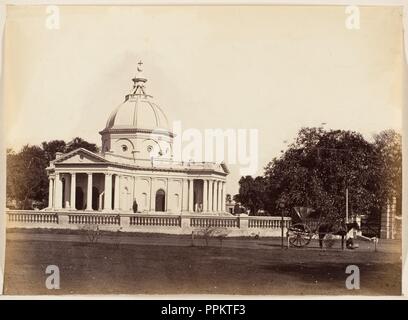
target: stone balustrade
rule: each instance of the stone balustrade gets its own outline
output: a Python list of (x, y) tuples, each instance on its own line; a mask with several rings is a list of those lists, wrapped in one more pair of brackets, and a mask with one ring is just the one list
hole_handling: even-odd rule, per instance
[[(251, 228), (272, 228), (276, 229), (277, 228), (281, 228), (281, 224), (282, 222), (280, 217), (275, 217), (274, 219), (270, 219), (270, 217), (252, 216), (248, 218), (248, 227)], [(284, 217), (283, 224), (284, 222), (284, 228), (288, 228), (289, 227), (291, 222), (291, 218)]]
[(8, 221), (18, 223), (30, 223), (34, 224), (41, 223), (57, 223), (58, 225), (58, 215), (55, 213), (44, 213), (38, 214), (38, 212), (34, 211), (26, 211), (20, 210), (22, 211), (13, 211), (7, 212), (8, 216)]
[(239, 218), (237, 217), (218, 217), (211, 216), (207, 217), (192, 217), (190, 220), (190, 226), (192, 227), (196, 227), (205, 228), (210, 227), (231, 228), (238, 228), (239, 226)]
[(147, 215), (143, 215), (137, 214), (139, 215), (132, 215), (127, 217), (130, 219), (130, 224), (131, 226), (135, 225), (140, 226), (163, 226), (167, 227), (170, 226), (181, 227), (181, 220), (180, 216), (173, 216), (153, 215), (145, 214)]
[[(133, 214), (93, 213), (82, 211), (71, 212), (67, 211), (55, 213), (30, 210), (6, 210), (7, 218), (7, 228), (22, 228), (67, 229), (77, 230), (82, 229), (87, 225), (98, 225), (100, 230), (112, 231), (135, 232), (179, 234), (191, 234), (193, 231), (208, 228), (222, 228), (227, 230), (228, 236), (251, 236), (255, 235), (264, 236), (281, 236), (281, 217), (269, 216), (250, 216), (243, 214), (236, 216), (218, 216), (181, 214), (159, 214), (155, 213)], [(284, 217), (284, 233), (290, 225), (291, 218)]]
[(102, 214), (88, 214), (84, 213), (86, 214), (68, 214), (68, 220), (69, 224), (85, 224), (106, 225), (120, 225), (120, 216), (118, 215)]

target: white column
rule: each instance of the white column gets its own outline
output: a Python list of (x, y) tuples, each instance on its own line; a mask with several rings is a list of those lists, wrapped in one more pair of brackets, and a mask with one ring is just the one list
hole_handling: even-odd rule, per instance
[(54, 183), (54, 179), (50, 177), (49, 180), (49, 192), (48, 207), (49, 209), (53, 209), (53, 199)]
[(140, 199), (137, 199), (137, 177), (135, 176), (133, 176), (132, 185), (133, 183), (132, 190), (132, 213), (133, 211), (133, 202), (135, 201), (137, 202), (138, 210), (139, 212), (140, 208), (140, 202), (139, 204)]
[(208, 208), (208, 212), (212, 212), (213, 210), (213, 192), (214, 182), (213, 180), (209, 180), (209, 195)]
[(55, 209), (61, 209), (62, 207), (62, 182), (60, 178), (60, 174), (56, 172), (55, 177)]
[(214, 182), (214, 196), (213, 200), (214, 206), (214, 212), (217, 212), (218, 210), (218, 182), (216, 179)]
[(133, 176), (129, 176), (128, 179), (128, 183), (130, 190), (129, 189), (130, 195), (129, 194), (130, 201), (130, 205), (129, 209), (133, 212), (133, 208), (134, 194), (134, 178)]
[(222, 212), (226, 212), (226, 202), (225, 204), (226, 198), (226, 182), (222, 182), (222, 195), (221, 210)]
[(219, 210), (220, 212), (224, 212), (223, 205), (224, 192), (223, 189), (223, 181), (220, 181), (220, 206)]
[(183, 182), (182, 191), (182, 210), (184, 213), (184, 211), (188, 212), (188, 181), (187, 179), (183, 179), (182, 184)]
[(87, 201), (86, 210), (91, 211), (92, 211), (92, 177), (92, 173), (88, 173), (87, 186)]
[(218, 208), (217, 207), (218, 192), (217, 187), (217, 182), (215, 179), (213, 184), (214, 186), (213, 203), (213, 211), (216, 212)]
[(154, 180), (152, 177), (150, 180), (150, 192), (149, 201), (150, 205), (149, 210), (151, 211), (155, 211), (155, 204), (156, 194), (153, 194), (153, 186)]
[(71, 186), (70, 174), (64, 174), (64, 200), (63, 207), (67, 209), (68, 209), (70, 205), (70, 199), (69, 201), (70, 193), (70, 184)]
[(70, 193), (71, 191), (70, 198), (70, 206), (71, 210), (76, 210), (76, 173), (71, 173), (71, 180)]
[(208, 210), (208, 191), (207, 193), (208, 186), (208, 182), (207, 180), (203, 180), (203, 212), (207, 212)]
[(169, 180), (167, 177), (166, 181), (165, 192), (165, 212), (168, 212), (168, 208), (169, 194)]
[(221, 212), (221, 200), (222, 196), (221, 191), (221, 181), (218, 181), (217, 184), (218, 188), (217, 203), (217, 211), (220, 212)]
[(108, 211), (108, 212), (112, 210), (112, 174), (106, 173), (105, 176), (104, 198), (104, 211)]
[(115, 211), (119, 211), (120, 209), (120, 177), (119, 175), (115, 175), (114, 184), (115, 184), (114, 187), (115, 188), (114, 193), (114, 209)]
[(188, 206), (188, 210), (189, 212), (193, 212), (194, 210), (193, 195), (194, 197), (194, 181), (193, 179), (189, 179), (189, 191)]

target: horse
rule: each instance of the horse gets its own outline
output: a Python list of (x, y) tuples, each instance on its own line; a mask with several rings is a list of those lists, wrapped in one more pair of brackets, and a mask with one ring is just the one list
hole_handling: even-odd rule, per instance
[(319, 239), (319, 245), (322, 250), (323, 248), (323, 239), (328, 233), (341, 236), (341, 245), (343, 251), (344, 249), (344, 241), (345, 237), (349, 231), (353, 229), (360, 230), (360, 229), (359, 225), (355, 222), (346, 223), (343, 219), (339, 219), (331, 223), (329, 222), (328, 222), (320, 224), (317, 231), (318, 231)]

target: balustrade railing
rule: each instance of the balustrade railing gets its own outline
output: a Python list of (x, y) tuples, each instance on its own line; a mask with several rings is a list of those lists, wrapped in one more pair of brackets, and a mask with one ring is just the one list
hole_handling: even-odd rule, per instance
[[(6, 213), (11, 227), (28, 227), (31, 225), (34, 228), (42, 227), (47, 228), (51, 223), (53, 228), (76, 228), (76, 226), (89, 224), (105, 226), (109, 227), (114, 226), (119, 226), (129, 231), (136, 227), (175, 227), (170, 229), (172, 230), (187, 228), (186, 230), (194, 230), (194, 228), (206, 228), (210, 227), (219, 228), (227, 228), (239, 230), (253, 229), (260, 229), (267, 232), (276, 230), (281, 228), (281, 217), (243, 216), (211, 216), (189, 215), (146, 213), (148, 214), (127, 214), (99, 213), (75, 212), (64, 211), (58, 212), (26, 210), (8, 210), (7, 208)], [(288, 228), (291, 223), (291, 219), (284, 217), (284, 228)]]
[[(261, 217), (249, 217), (248, 222), (248, 227), (251, 228), (269, 228), (276, 229), (281, 228), (281, 225), (282, 221), (280, 217), (273, 217), (269, 218)], [(283, 224), (284, 228), (288, 228), (290, 225), (291, 219), (289, 218), (284, 218)]]
[(235, 228), (239, 227), (239, 222), (238, 218), (234, 217), (230, 218), (208, 217), (191, 217), (190, 220), (190, 226), (193, 227), (216, 227), (231, 228)]
[(85, 224), (106, 225), (120, 225), (120, 216), (118, 215), (100, 214), (99, 215), (93, 214), (89, 214), (83, 213), (85, 214), (69, 214), (68, 217), (69, 217), (68, 222), (70, 224)]
[(181, 227), (181, 220), (180, 216), (130, 216), (130, 223), (128, 223), (132, 226), (166, 226), (170, 226)]
[(17, 212), (19, 211), (16, 211), (8, 213), (8, 221), (12, 222), (33, 223), (58, 223), (58, 215), (54, 213), (46, 213), (31, 211), (25, 211)]

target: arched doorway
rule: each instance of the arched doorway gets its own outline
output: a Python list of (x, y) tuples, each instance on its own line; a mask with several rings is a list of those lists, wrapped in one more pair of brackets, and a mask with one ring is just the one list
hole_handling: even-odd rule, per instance
[(155, 211), (159, 211), (161, 212), (165, 211), (165, 192), (163, 189), (159, 189), (156, 193), (155, 204)]
[(83, 191), (81, 187), (76, 187), (75, 209), (76, 208), (78, 210), (84, 210), (84, 195)]
[(92, 209), (94, 210), (98, 210), (99, 208), (99, 192), (98, 188), (94, 187), (92, 189)]

